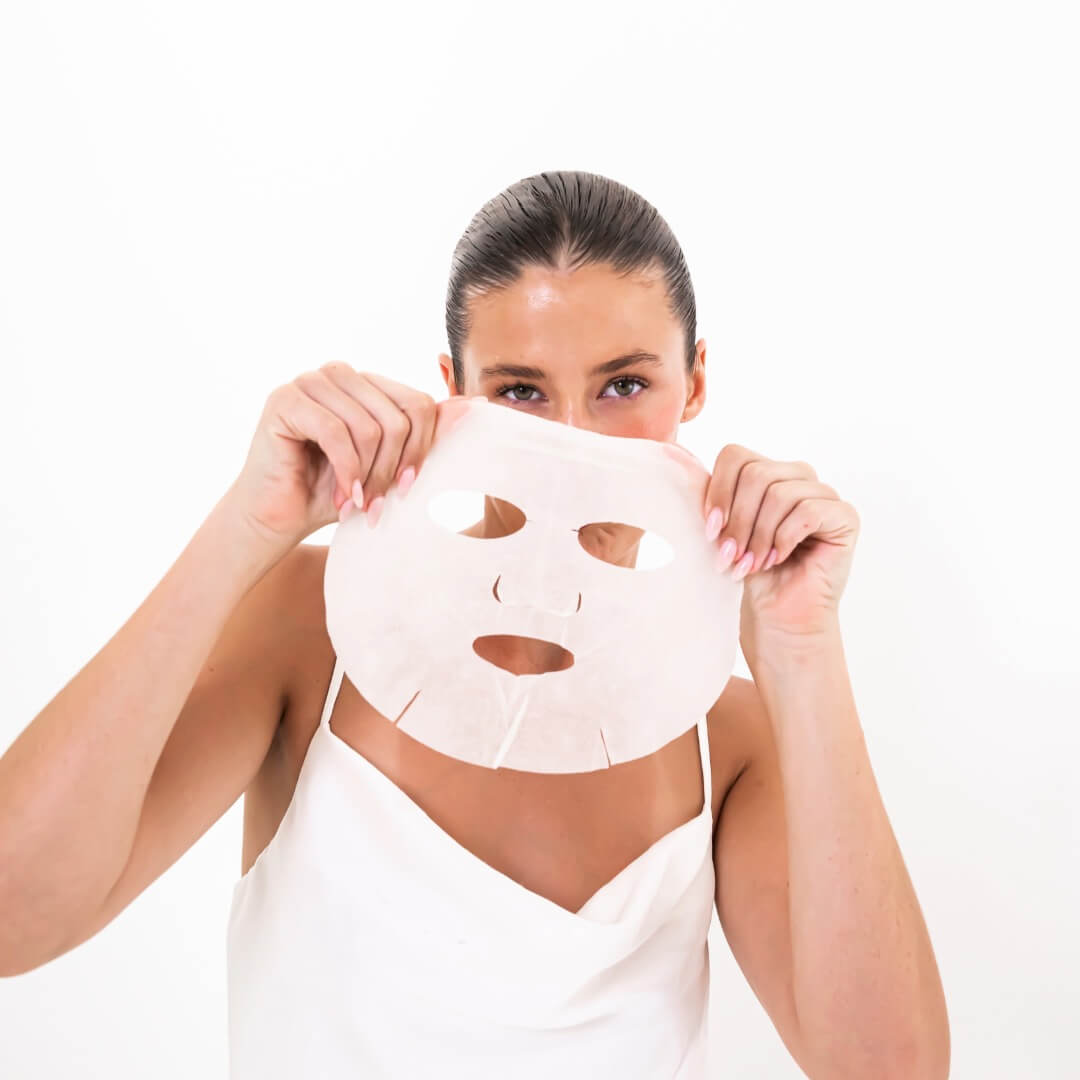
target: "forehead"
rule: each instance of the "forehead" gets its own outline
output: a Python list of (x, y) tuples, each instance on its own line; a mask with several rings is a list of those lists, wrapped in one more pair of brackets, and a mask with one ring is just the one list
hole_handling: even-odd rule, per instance
[(464, 351), (477, 356), (543, 354), (580, 355), (584, 342), (589, 355), (610, 353), (612, 349), (641, 349), (678, 356), (682, 331), (670, 310), (661, 273), (638, 271), (622, 277), (606, 264), (584, 266), (572, 271), (527, 266), (513, 284), (469, 299), (470, 327)]

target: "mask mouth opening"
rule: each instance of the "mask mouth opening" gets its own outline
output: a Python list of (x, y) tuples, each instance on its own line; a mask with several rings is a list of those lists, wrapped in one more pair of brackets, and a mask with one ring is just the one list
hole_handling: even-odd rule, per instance
[(482, 659), (514, 675), (541, 674), (566, 670), (574, 664), (573, 654), (556, 643), (543, 639), (518, 635), (480, 635), (473, 642), (473, 651)]

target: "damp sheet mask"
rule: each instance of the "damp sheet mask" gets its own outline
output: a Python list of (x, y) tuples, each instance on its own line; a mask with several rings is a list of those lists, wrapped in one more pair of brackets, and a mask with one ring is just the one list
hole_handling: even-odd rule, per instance
[[(716, 566), (716, 544), (706, 540), (703, 507), (710, 474), (694, 455), (677, 445), (580, 429), (479, 398), (467, 398), (456, 419), (440, 426), (408, 492), (390, 489), (376, 527), (369, 527), (366, 513), (355, 513), (337, 525), (326, 560), (324, 588), (328, 634), (345, 674), (368, 703), (406, 734), (437, 751), (469, 763), (543, 773), (588, 772), (651, 754), (695, 725), (720, 696), (732, 672), (737, 649), (742, 585)], [(462, 528), (446, 525), (438, 508), (463, 492), (474, 495), (475, 521)], [(501, 527), (484, 536), (483, 494), (499, 501)]]

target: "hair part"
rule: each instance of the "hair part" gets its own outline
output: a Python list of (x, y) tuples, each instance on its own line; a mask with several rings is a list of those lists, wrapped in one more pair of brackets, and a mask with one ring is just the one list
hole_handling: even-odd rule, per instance
[(669, 308), (684, 330), (686, 368), (691, 373), (695, 364), (696, 308), (692, 283), (683, 252), (670, 228), (653, 205), (626, 185), (592, 172), (559, 170), (540, 173), (515, 182), (486, 203), (474, 216), (454, 249), (446, 298), (445, 323), (455, 382), (460, 392), (464, 385), (462, 350), (470, 328), (468, 301), (481, 294), (513, 284), (527, 266), (573, 270), (585, 265), (607, 263), (620, 275), (661, 270)]

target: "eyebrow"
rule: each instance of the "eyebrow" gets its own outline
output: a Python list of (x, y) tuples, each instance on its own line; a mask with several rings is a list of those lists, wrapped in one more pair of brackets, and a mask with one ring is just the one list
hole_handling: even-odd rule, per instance
[[(658, 355), (643, 351), (635, 351), (617, 357), (596, 366), (589, 371), (589, 375), (608, 374), (638, 364), (661, 364), (662, 360)], [(542, 369), (536, 367), (510, 364), (500, 364), (493, 366), (481, 367), (479, 376), (507, 376), (543, 380), (548, 377)]]

